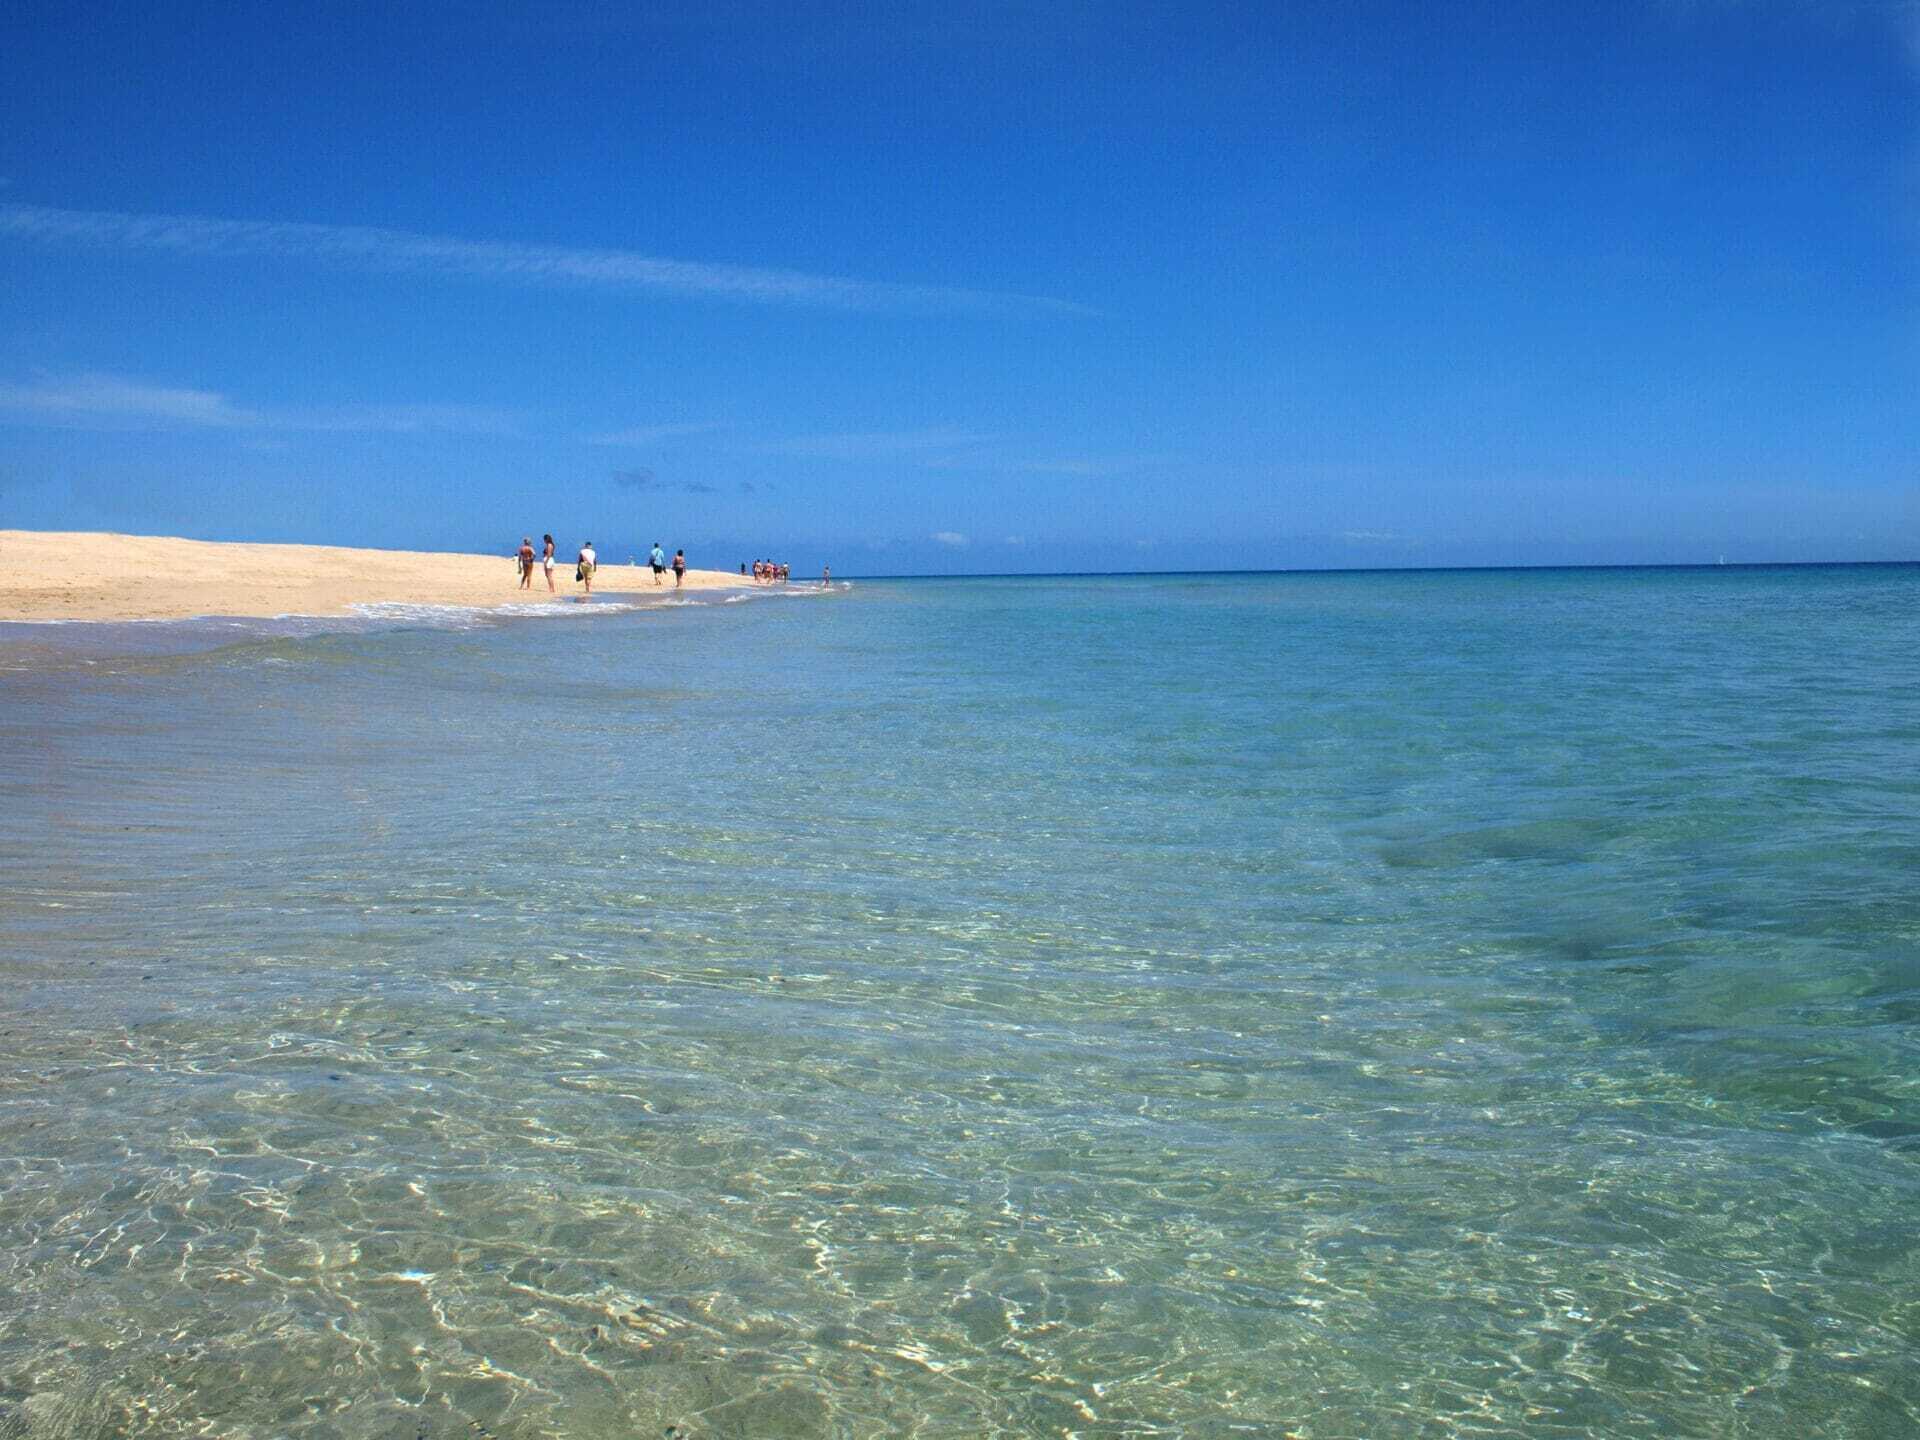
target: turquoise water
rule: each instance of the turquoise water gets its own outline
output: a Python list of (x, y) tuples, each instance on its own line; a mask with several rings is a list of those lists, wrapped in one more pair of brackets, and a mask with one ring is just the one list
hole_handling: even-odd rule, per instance
[(539, 619), (4, 629), (0, 640), (0, 1382), (0, 1436), (1128, 1436), (1893, 1436), (1920, 1429), (1920, 567), (866, 582), (836, 593)]

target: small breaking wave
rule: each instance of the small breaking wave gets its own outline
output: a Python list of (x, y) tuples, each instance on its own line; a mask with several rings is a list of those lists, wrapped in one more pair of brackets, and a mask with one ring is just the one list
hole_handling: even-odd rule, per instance
[[(531, 618), (562, 619), (621, 614), (649, 608), (647, 604), (621, 601), (554, 603), (550, 601), (479, 606), (468, 606), (407, 602), (366, 602), (353, 605), (349, 610), (353, 618), (381, 624), (399, 624), (451, 629), (474, 629), (499, 620)], [(279, 619), (317, 618), (284, 616)]]
[(852, 588), (851, 582), (837, 582), (827, 588), (815, 583), (791, 587), (764, 587), (727, 596), (723, 603), (731, 604), (749, 600), (822, 598), (847, 591)]

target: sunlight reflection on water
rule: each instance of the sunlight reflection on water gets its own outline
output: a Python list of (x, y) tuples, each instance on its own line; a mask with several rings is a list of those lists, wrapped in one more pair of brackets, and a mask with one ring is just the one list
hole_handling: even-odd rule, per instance
[(1915, 1196), (1920, 677), (1888, 664), (1920, 640), (1920, 571), (1834, 570), (868, 584), (820, 606), (744, 605), (547, 624), (101, 639), (6, 635), (0, 781), (15, 825), (0, 848), (5, 994), (0, 1047), (0, 1434), (74, 1436), (186, 1429), (257, 1435), (1440, 1435), (1905, 1434), (1920, 1411)]

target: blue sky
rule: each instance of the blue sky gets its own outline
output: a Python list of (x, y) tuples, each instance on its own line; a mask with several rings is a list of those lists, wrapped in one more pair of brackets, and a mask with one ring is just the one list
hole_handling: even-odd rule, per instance
[(446, 4), (132, 5), (28, 2), (12, 9), (0, 84), (0, 526), (505, 551), (529, 530), (617, 552), (658, 540), (720, 567), (765, 554), (846, 574), (1086, 569), (1889, 558), (1920, 553), (1920, 7), (1905, 3), (1042, 5)]

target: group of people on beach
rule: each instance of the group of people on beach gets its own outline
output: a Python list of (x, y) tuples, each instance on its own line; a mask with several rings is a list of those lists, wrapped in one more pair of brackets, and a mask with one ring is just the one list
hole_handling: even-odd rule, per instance
[[(543, 571), (550, 593), (556, 593), (554, 575), (556, 547), (552, 534), (543, 534), (543, 550), (537, 555), (530, 537), (523, 537), (517, 553), (516, 562), (520, 577), (520, 589), (530, 589), (537, 564)], [(577, 556), (575, 581), (585, 586), (585, 593), (591, 594), (594, 574), (597, 568), (597, 554), (590, 539), (583, 542)], [(649, 560), (656, 585), (664, 584), (663, 576), (668, 564), (660, 544), (656, 541), (651, 550)], [(682, 585), (687, 566), (683, 550), (676, 550), (671, 563), (676, 587)]]
[[(536, 555), (530, 537), (523, 537), (517, 553), (516, 562), (520, 577), (520, 589), (530, 589), (536, 563)], [(555, 542), (552, 534), (544, 534), (544, 548), (538, 562), (543, 568), (550, 593), (554, 591)], [(587, 541), (581, 548), (582, 566), (587, 556), (592, 553), (591, 541)]]
[[(523, 537), (516, 556), (521, 589), (531, 589), (536, 567), (543, 571), (550, 593), (556, 593), (555, 579), (556, 545), (553, 535), (543, 534), (543, 547), (537, 552), (530, 537)], [(676, 589), (683, 586), (687, 567), (684, 549), (676, 549), (669, 562), (661, 544), (656, 541), (650, 549), (648, 561), (655, 585), (663, 585), (665, 572), (671, 568)], [(756, 583), (769, 585), (784, 584), (790, 580), (790, 565), (769, 560), (756, 560), (740, 565), (741, 576), (750, 575)], [(575, 580), (585, 586), (585, 592), (590, 596), (597, 563), (597, 554), (590, 539), (581, 545), (577, 556)], [(830, 570), (823, 567), (821, 586), (831, 585)]]
[[(654, 585), (663, 585), (663, 574), (667, 566), (662, 546), (657, 540), (651, 548), (649, 555), (649, 564), (652, 571)], [(676, 549), (671, 564), (675, 579), (675, 585), (678, 589), (683, 584), (686, 567), (686, 563), (683, 550)]]

